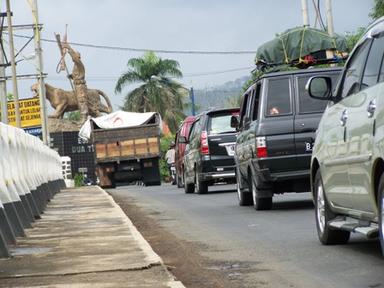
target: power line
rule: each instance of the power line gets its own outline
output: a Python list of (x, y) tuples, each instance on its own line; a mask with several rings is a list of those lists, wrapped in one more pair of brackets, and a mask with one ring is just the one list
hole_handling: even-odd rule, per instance
[[(184, 74), (182, 78), (186, 78), (203, 76), (207, 76), (221, 74), (239, 71), (243, 71), (247, 70), (254, 69), (254, 67), (245, 67), (241, 68), (237, 68), (225, 70), (217, 71), (206, 72), (196, 73), (188, 73)], [(87, 76), (87, 80), (90, 81), (117, 81), (117, 79), (121, 76), (104, 76), (102, 75), (98, 76), (94, 76), (90, 75), (92, 76)], [(59, 80), (59, 81), (63, 80), (67, 80), (66, 77), (62, 76), (63, 77), (57, 76), (48, 76), (48, 79), (53, 80)]]
[[(151, 51), (153, 52), (167, 54), (186, 54), (209, 55), (239, 55), (252, 54), (252, 55), (256, 54), (256, 51), (249, 50), (241, 51), (210, 51), (188, 50), (168, 50), (158, 49), (138, 48), (111, 46), (103, 45), (89, 44), (74, 42), (68, 42), (68, 44), (75, 46), (91, 48), (111, 50), (121, 51), (138, 52), (147, 52)], [(48, 39), (41, 38), (41, 41), (45, 42), (54, 43), (56, 44), (58, 42), (56, 40)], [(14, 37), (23, 38), (30, 38), (29, 36), (17, 34), (14, 34)]]

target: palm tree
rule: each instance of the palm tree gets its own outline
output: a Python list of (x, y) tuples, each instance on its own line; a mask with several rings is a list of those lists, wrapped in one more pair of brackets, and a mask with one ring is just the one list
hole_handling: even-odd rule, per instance
[(169, 127), (172, 132), (176, 131), (179, 123), (185, 116), (183, 112), (184, 104), (184, 100), (187, 94), (187, 89), (169, 77), (182, 77), (182, 73), (179, 69), (179, 63), (171, 59), (162, 59), (158, 57), (152, 52), (147, 52), (140, 58), (130, 58), (127, 64), (129, 70), (122, 74), (118, 80), (114, 91), (119, 94), (126, 85), (134, 83), (141, 83), (141, 85), (127, 94), (122, 109), (126, 111), (141, 112), (145, 112), (154, 111), (159, 112), (162, 117)]

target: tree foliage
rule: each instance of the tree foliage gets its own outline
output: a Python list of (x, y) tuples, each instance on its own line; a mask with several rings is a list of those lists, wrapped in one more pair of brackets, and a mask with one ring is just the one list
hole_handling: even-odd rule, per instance
[(371, 18), (375, 20), (383, 16), (384, 16), (384, 0), (375, 0), (374, 3), (374, 7), (372, 9), (371, 13), (369, 15)]
[(354, 32), (347, 32), (345, 36), (347, 42), (348, 52), (351, 52), (354, 47), (363, 34), (365, 30), (365, 28), (364, 27), (360, 27)]
[(179, 68), (179, 63), (171, 59), (163, 59), (158, 57), (152, 52), (147, 52), (140, 58), (130, 58), (127, 64), (129, 70), (122, 74), (116, 83), (115, 92), (120, 94), (124, 87), (129, 84), (138, 83), (141, 85), (128, 93), (125, 97), (125, 101), (121, 108), (126, 111), (141, 112), (159, 112), (162, 117), (167, 123), (172, 132), (176, 131), (180, 122), (185, 116), (183, 112), (184, 102), (188, 92), (181, 84), (171, 79), (171, 77), (177, 78), (182, 77), (182, 73)]

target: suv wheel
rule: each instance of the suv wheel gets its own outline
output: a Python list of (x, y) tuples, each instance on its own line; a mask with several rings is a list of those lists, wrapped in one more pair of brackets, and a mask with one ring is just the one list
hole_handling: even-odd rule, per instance
[(253, 204), (253, 202), (252, 195), (250, 191), (245, 192), (243, 188), (241, 188), (241, 184), (243, 180), (237, 168), (236, 170), (237, 189), (237, 193), (239, 202), (239, 206), (249, 206)]
[(384, 255), (384, 173), (383, 173), (380, 178), (378, 194), (379, 218), (379, 235), (382, 253), (383, 257)]
[(195, 185), (196, 193), (200, 194), (204, 194), (208, 192), (208, 183), (201, 180), (198, 173), (197, 173), (195, 169)]
[(323, 186), (321, 174), (319, 169), (316, 174), (314, 183), (315, 203), (315, 207), (316, 223), (318, 235), (320, 242), (326, 245), (335, 244), (344, 244), (348, 241), (350, 236), (350, 232), (346, 231), (330, 229), (328, 222), (336, 217), (336, 216), (331, 210), (327, 201)]
[(255, 210), (271, 210), (272, 206), (272, 196), (270, 197), (261, 197), (257, 194), (259, 194), (259, 188), (258, 190), (255, 181), (253, 181), (252, 177), (250, 177), (249, 182), (249, 184), (252, 189), (252, 193), (253, 203)]
[(187, 179), (185, 173), (186, 173), (185, 170), (183, 175), (184, 181), (184, 189), (185, 193), (190, 194), (188, 193), (193, 193), (195, 188), (193, 183), (189, 184), (186, 179)]

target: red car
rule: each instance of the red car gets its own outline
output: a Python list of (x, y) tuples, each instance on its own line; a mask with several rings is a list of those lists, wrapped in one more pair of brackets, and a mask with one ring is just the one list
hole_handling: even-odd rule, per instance
[(176, 177), (177, 187), (180, 188), (184, 187), (183, 175), (184, 175), (183, 159), (185, 151), (186, 144), (184, 143), (179, 143), (179, 140), (178, 142), (180, 136), (184, 136), (188, 141), (188, 137), (190, 129), (190, 128), (195, 119), (195, 116), (189, 116), (185, 118), (185, 119), (180, 126), (180, 127), (176, 134), (175, 139), (175, 157)]

